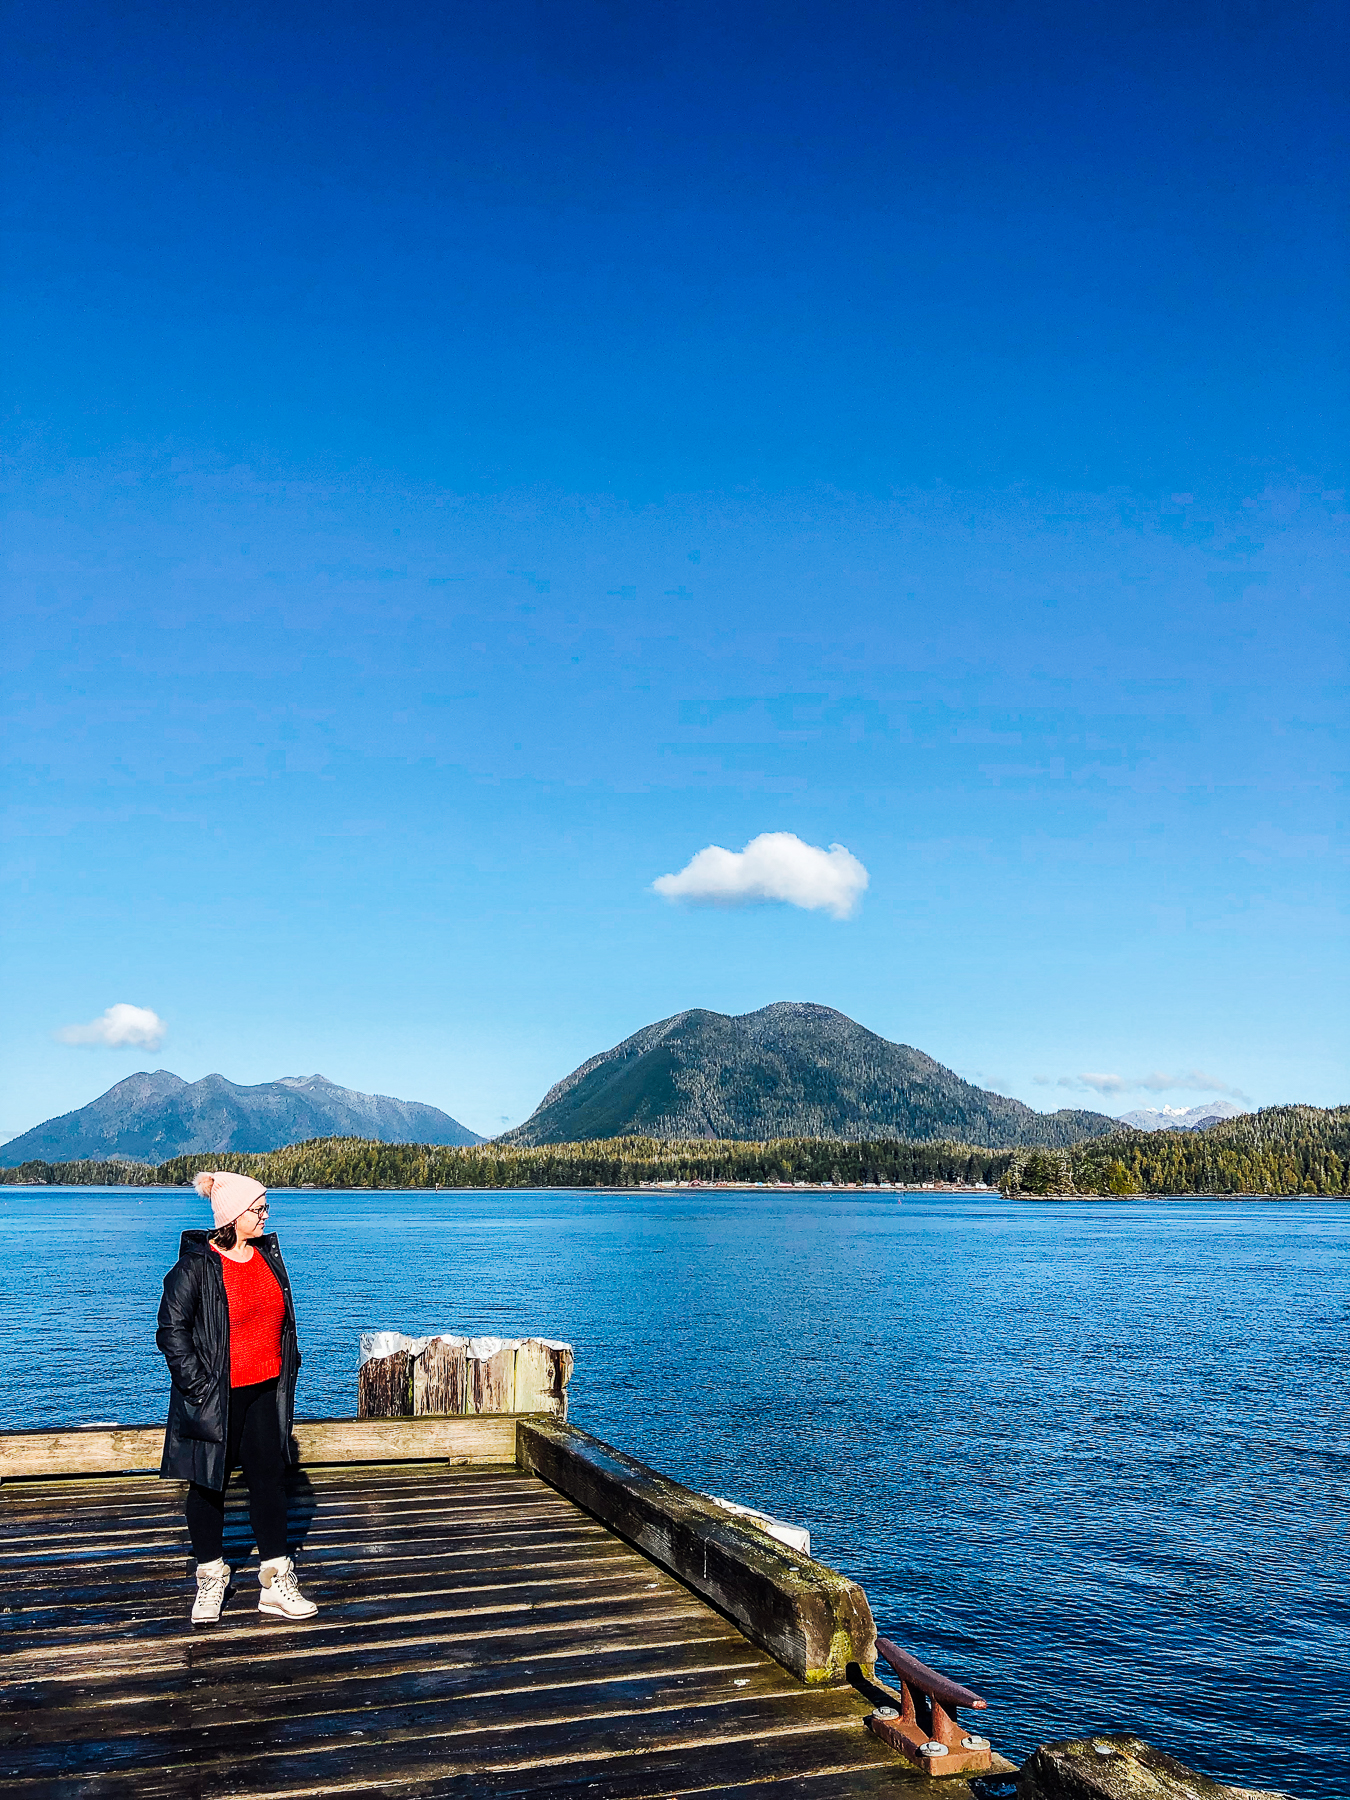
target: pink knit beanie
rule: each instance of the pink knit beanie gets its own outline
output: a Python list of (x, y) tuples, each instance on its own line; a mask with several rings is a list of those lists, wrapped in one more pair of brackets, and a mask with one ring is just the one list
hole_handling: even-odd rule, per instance
[(197, 1192), (211, 1201), (215, 1227), (218, 1229), (234, 1221), (268, 1190), (253, 1178), (229, 1172), (200, 1172), (193, 1181)]

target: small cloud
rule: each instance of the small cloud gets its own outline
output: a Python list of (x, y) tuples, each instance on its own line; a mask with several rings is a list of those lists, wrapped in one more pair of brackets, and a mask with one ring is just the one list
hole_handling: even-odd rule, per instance
[(165, 1023), (153, 1010), (120, 1002), (109, 1007), (104, 1014), (86, 1024), (64, 1026), (53, 1033), (57, 1041), (68, 1044), (107, 1047), (136, 1046), (154, 1050), (159, 1047), (168, 1029)]
[(1141, 1089), (1154, 1092), (1171, 1091), (1189, 1091), (1226, 1096), (1248, 1102), (1252, 1098), (1242, 1090), (1198, 1070), (1192, 1070), (1181, 1073), (1152, 1072), (1134, 1084)]
[(1092, 1090), (1100, 1094), (1113, 1094), (1125, 1091), (1131, 1084), (1125, 1079), (1115, 1074), (1103, 1073), (1084, 1073), (1077, 1076), (1060, 1076), (1057, 1085), (1061, 1087)]
[(1225, 1096), (1250, 1103), (1250, 1097), (1244, 1091), (1198, 1070), (1176, 1073), (1156, 1071), (1136, 1077), (1122, 1077), (1116, 1074), (1088, 1072), (1058, 1077), (1057, 1086), (1081, 1091), (1088, 1090), (1103, 1095), (1116, 1095), (1127, 1092), (1157, 1092), (1182, 1091)]
[(680, 873), (660, 876), (652, 885), (653, 891), (672, 901), (728, 906), (781, 902), (809, 910), (824, 910), (841, 920), (853, 915), (870, 880), (864, 865), (843, 846), (834, 843), (827, 850), (807, 844), (793, 833), (761, 833), (737, 853), (712, 844), (697, 853)]

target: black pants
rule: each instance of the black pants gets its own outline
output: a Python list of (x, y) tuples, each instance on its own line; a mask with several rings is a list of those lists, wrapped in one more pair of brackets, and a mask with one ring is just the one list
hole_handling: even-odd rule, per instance
[[(231, 1389), (225, 1471), (226, 1487), (235, 1465), (242, 1464), (248, 1487), (250, 1520), (260, 1559), (267, 1560), (287, 1555), (287, 1501), (285, 1489), (286, 1464), (281, 1438), (277, 1406), (277, 1379)], [(190, 1483), (184, 1509), (193, 1552), (198, 1563), (217, 1561), (222, 1556), (225, 1491)]]

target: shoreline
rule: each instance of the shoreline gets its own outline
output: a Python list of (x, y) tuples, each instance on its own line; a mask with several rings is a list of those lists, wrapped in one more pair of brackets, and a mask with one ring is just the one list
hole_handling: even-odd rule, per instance
[[(572, 1193), (601, 1195), (666, 1194), (701, 1192), (740, 1193), (750, 1195), (820, 1194), (831, 1195), (939, 1195), (987, 1199), (1008, 1199), (1020, 1203), (1070, 1205), (1077, 1202), (1122, 1204), (1164, 1202), (1242, 1202), (1348, 1204), (1350, 1196), (1312, 1193), (1273, 1194), (1265, 1192), (1139, 1192), (1122, 1194), (1085, 1192), (1005, 1195), (996, 1187), (971, 1183), (873, 1184), (693, 1180), (642, 1182), (623, 1185), (532, 1184), (489, 1186), (346, 1187), (311, 1184), (270, 1186), (272, 1194), (305, 1194), (314, 1193), (367, 1195)], [(114, 1183), (98, 1184), (0, 1182), (0, 1197), (7, 1191), (26, 1193), (184, 1194), (192, 1191), (187, 1184)]]

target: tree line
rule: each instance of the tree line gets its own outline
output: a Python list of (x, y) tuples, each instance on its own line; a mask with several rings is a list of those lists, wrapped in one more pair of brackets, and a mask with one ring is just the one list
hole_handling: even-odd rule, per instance
[(1078, 1146), (1072, 1153), (1076, 1185), (1080, 1190), (1107, 1193), (1253, 1193), (1286, 1196), (1305, 1194), (1329, 1197), (1350, 1195), (1350, 1105), (1327, 1109), (1294, 1105), (1269, 1108), (1218, 1122), (1204, 1130), (1184, 1132), (1119, 1133)]
[(462, 1147), (397, 1144), (354, 1138), (321, 1138), (260, 1154), (193, 1154), (152, 1166), (117, 1160), (62, 1163), (31, 1162), (0, 1171), (0, 1182), (89, 1185), (185, 1185), (203, 1168), (248, 1173), (272, 1188), (397, 1189), (632, 1188), (647, 1182), (696, 1181), (915, 1184), (930, 1182), (996, 1186), (1011, 1194), (1189, 1194), (1350, 1195), (1350, 1107), (1327, 1109), (1289, 1105), (1225, 1120), (1203, 1131), (1146, 1133), (1127, 1129), (1068, 1148), (995, 1150), (962, 1144), (880, 1140), (848, 1142), (824, 1138), (781, 1138), (768, 1141), (664, 1140), (636, 1136), (542, 1147), (493, 1143)]
[(154, 1167), (123, 1162), (31, 1163), (0, 1172), (0, 1180), (98, 1185), (186, 1184), (202, 1169), (224, 1169), (250, 1174), (270, 1187), (372, 1188), (383, 1189), (444, 1188), (627, 1187), (658, 1181), (721, 1181), (883, 1183), (936, 1181), (995, 1184), (1008, 1162), (1008, 1153), (955, 1144), (786, 1138), (764, 1142), (708, 1140), (666, 1141), (645, 1136), (546, 1146), (487, 1144), (462, 1147), (398, 1144), (354, 1138), (317, 1139), (262, 1154), (196, 1154), (178, 1157)]

